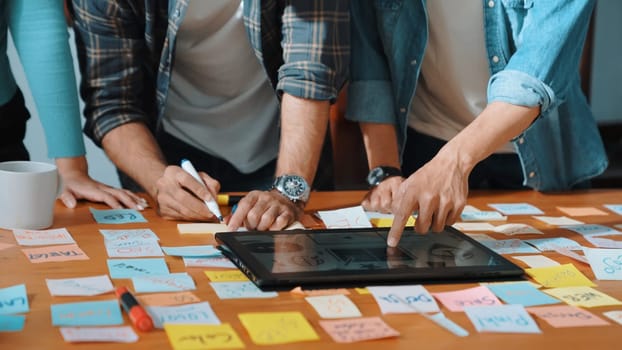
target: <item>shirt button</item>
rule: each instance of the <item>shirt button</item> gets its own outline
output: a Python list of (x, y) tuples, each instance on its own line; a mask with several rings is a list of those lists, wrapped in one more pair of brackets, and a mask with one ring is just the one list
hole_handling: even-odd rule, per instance
[(522, 145), (524, 142), (524, 137), (523, 139), (522, 137), (518, 139), (518, 143)]
[(491, 0), (491, 1), (488, 2), (488, 7), (493, 8), (495, 4), (495, 2)]
[(417, 64), (417, 60), (415, 59), (411, 61), (410, 64), (414, 66), (415, 65)]
[(400, 111), (401, 113), (405, 113), (406, 112), (406, 108), (402, 107), (401, 106)]
[(533, 172), (530, 172), (528, 176), (530, 177), (528, 178), (534, 178), (536, 175), (536, 173), (532, 171)]
[(492, 57), (492, 61), (495, 63), (498, 63), (500, 61), (499, 57), (495, 55), (495, 56)]
[(173, 15), (174, 19), (179, 18), (181, 13), (181, 12), (180, 8), (176, 8), (176, 9)]

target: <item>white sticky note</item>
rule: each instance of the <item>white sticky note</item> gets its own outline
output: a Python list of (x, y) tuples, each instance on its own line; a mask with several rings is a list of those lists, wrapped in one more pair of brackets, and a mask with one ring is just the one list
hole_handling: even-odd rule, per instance
[(571, 250), (581, 250), (582, 246), (575, 241), (564, 237), (549, 237), (551, 238), (532, 239), (528, 239), (524, 241), (531, 245), (532, 245), (541, 251), (554, 251), (560, 248), (563, 248)]
[(545, 256), (541, 255), (529, 255), (527, 256), (512, 256), (512, 258), (522, 261), (526, 264), (531, 268), (547, 267), (560, 265), (559, 263)]
[(621, 325), (622, 325), (622, 310), (615, 310), (611, 311), (608, 311), (603, 313), (603, 315), (617, 323)]
[(545, 223), (549, 225), (559, 226), (568, 225), (574, 225), (583, 224), (583, 222), (563, 216), (559, 217), (545, 216), (533, 216), (533, 219), (534, 218)]
[(46, 279), (46, 283), (51, 295), (54, 296), (92, 296), (106, 293), (113, 292), (114, 288), (108, 275), (102, 275), (98, 276), (77, 278), (59, 279)]
[(606, 204), (603, 206), (610, 210), (619, 215), (622, 215), (622, 204)]
[(139, 338), (131, 326), (120, 326), (118, 327), (60, 327), (61, 334), (66, 342), (115, 342), (130, 343), (137, 342)]
[(314, 308), (321, 318), (327, 319), (361, 317), (362, 315), (356, 305), (345, 295), (327, 295), (323, 296), (309, 296), (305, 298)]
[(539, 251), (532, 247), (528, 245), (524, 242), (518, 239), (510, 239), (506, 240), (480, 241), (480, 243), (484, 245), (493, 250), (499, 254), (514, 254), (519, 253), (523, 254), (534, 253), (538, 253)]
[(583, 249), (585, 256), (588, 260), (591, 267), (597, 279), (602, 280), (622, 280), (622, 250), (618, 249), (601, 249), (584, 247)]
[(372, 225), (361, 205), (354, 207), (344, 208), (335, 210), (323, 211), (318, 211), (317, 213), (327, 228), (371, 228)]
[[(418, 311), (427, 313), (434, 312), (439, 312), (440, 310), (435, 300), (429, 292), (421, 285), (408, 285), (404, 286), (371, 286), (367, 288), (374, 297), (380, 308), (383, 314), (398, 313), (413, 313)], [(404, 307), (402, 301), (413, 307), (413, 308)]]
[(520, 223), (510, 223), (501, 225), (495, 227), (494, 231), (500, 233), (508, 235), (525, 234), (543, 234), (543, 232), (529, 225)]
[(207, 302), (200, 302), (191, 304), (168, 306), (146, 306), (147, 311), (153, 319), (155, 328), (162, 329), (165, 323), (184, 324), (219, 324), (221, 323), (219, 319), (212, 309), (210, 304)]
[(40, 230), (30, 230), (14, 229), (13, 232), (15, 238), (19, 245), (24, 246), (53, 245), (72, 244), (76, 243), (66, 228), (58, 228), (60, 229)]
[(483, 222), (458, 222), (451, 225), (455, 228), (461, 231), (494, 231), (495, 227), (489, 223)]
[(180, 234), (214, 234), (217, 232), (228, 232), (227, 224), (213, 223), (181, 223), (176, 225)]

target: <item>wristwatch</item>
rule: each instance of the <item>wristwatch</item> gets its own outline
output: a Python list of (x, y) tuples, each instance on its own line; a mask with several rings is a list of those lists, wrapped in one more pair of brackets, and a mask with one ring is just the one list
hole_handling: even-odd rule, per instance
[(370, 170), (370, 171), (367, 177), (367, 182), (370, 187), (374, 187), (380, 184), (384, 180), (390, 177), (397, 176), (402, 176), (402, 172), (399, 168), (387, 166), (379, 166)]
[(310, 189), (305, 179), (300, 176), (296, 175), (287, 174), (278, 177), (274, 180), (272, 188), (278, 191), (284, 196), (293, 202), (296, 203), (300, 202), (305, 203), (308, 201), (310, 193)]

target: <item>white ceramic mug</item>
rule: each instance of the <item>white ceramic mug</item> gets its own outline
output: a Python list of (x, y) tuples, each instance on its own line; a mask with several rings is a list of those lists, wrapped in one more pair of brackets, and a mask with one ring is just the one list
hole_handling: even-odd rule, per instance
[(55, 165), (46, 163), (30, 161), (10, 161), (8, 162), (0, 162), (0, 228), (11, 229), (44, 229), (50, 227), (53, 223), (55, 201), (62, 189), (61, 180)]

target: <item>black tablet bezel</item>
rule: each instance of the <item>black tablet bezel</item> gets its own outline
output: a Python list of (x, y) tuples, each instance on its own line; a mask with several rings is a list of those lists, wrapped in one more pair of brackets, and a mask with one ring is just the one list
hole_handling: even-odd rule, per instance
[(439, 268), (435, 267), (425, 268), (401, 268), (362, 270), (364, 274), (341, 270), (309, 272), (281, 273), (275, 273), (267, 270), (238, 240), (239, 236), (260, 235), (268, 235), (273, 237), (277, 235), (308, 234), (352, 234), (358, 232), (368, 232), (372, 230), (384, 235), (388, 234), (388, 228), (336, 229), (273, 231), (261, 232), (257, 231), (239, 232), (223, 232), (215, 234), (215, 238), (219, 245), (218, 248), (242, 270), (253, 283), (265, 290), (282, 290), (299, 286), (310, 288), (325, 287), (353, 287), (386, 284), (443, 283), (490, 281), (500, 279), (520, 279), (524, 274), (523, 269), (497, 253), (456, 229), (448, 226), (444, 232), (455, 235), (484, 250), (498, 261), (499, 265), (487, 266), (456, 266)]

